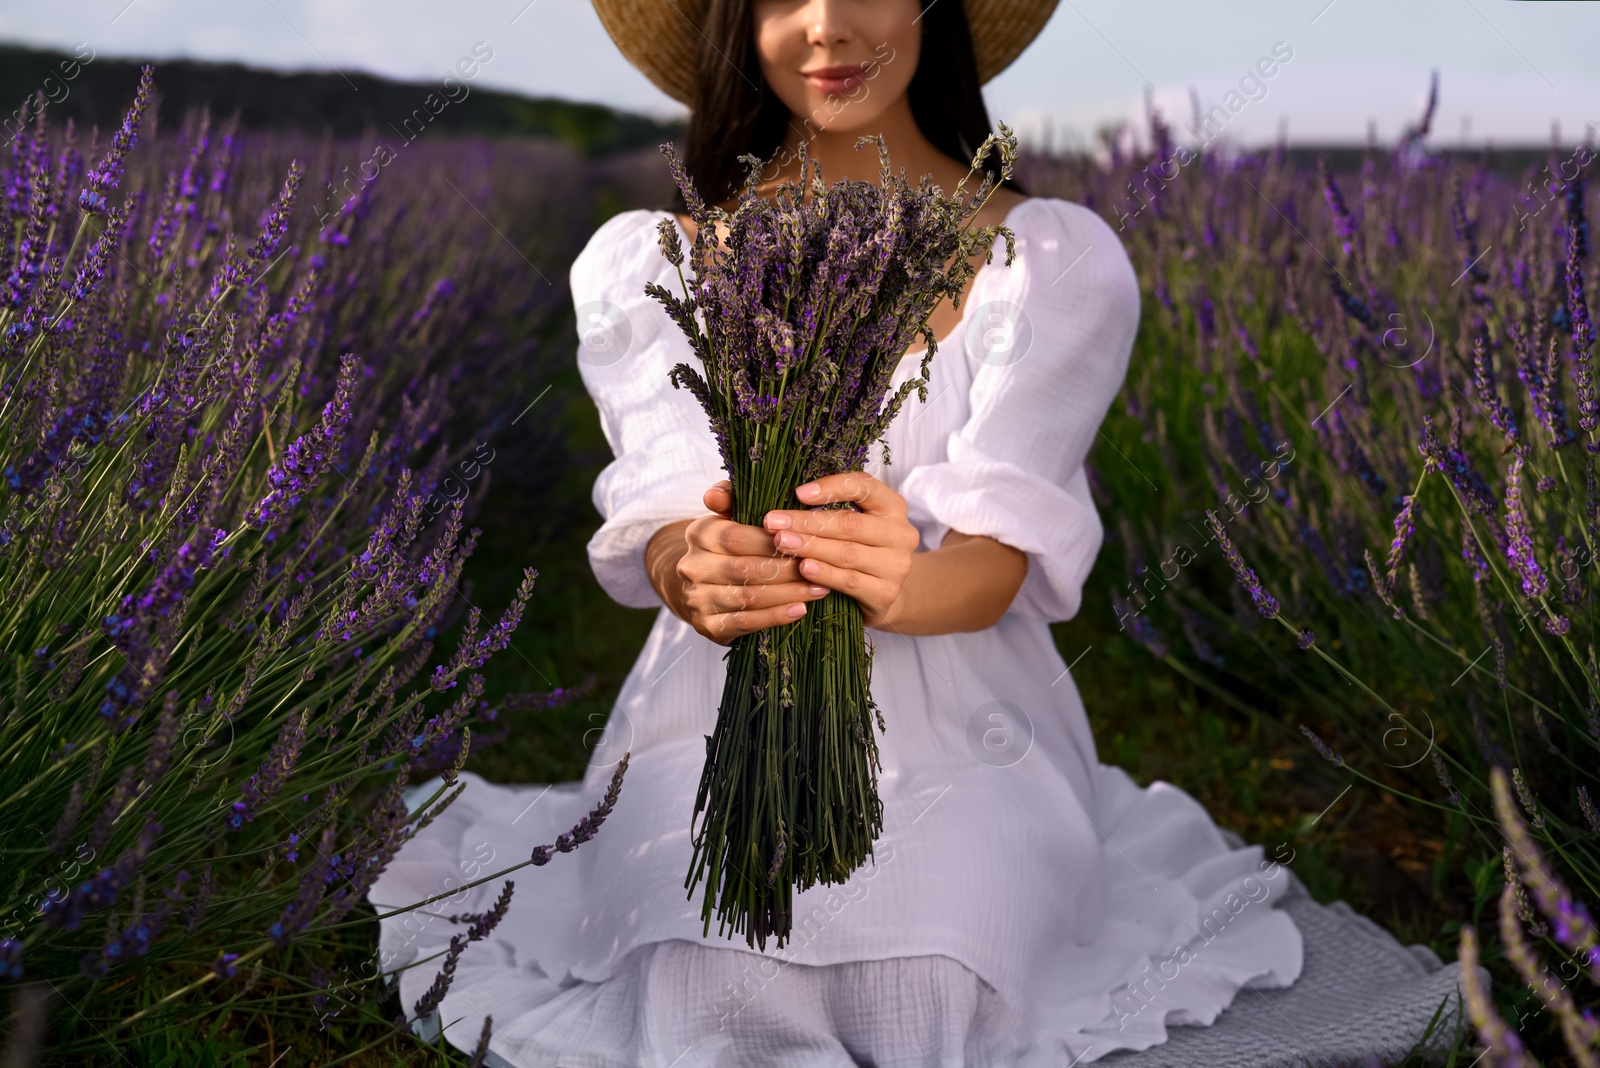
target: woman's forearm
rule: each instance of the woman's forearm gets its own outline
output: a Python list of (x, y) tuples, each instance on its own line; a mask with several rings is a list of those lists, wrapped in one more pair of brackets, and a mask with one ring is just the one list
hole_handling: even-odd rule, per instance
[[(906, 635), (931, 635), (982, 630), (996, 623), (1012, 603), (1026, 575), (1027, 554), (989, 538), (951, 530), (939, 549), (915, 553), (895, 610), (880, 628)], [(646, 547), (644, 563), (650, 582), (666, 606), (680, 618), (687, 618), (682, 600), (683, 584), (676, 571), (678, 562), (687, 551), (685, 532), (692, 519), (671, 522), (657, 530)]]
[(1026, 576), (1027, 554), (986, 536), (973, 536), (951, 529), (938, 549), (915, 553), (895, 608), (879, 628), (906, 635), (932, 635), (983, 630), (995, 624), (1010, 606)]

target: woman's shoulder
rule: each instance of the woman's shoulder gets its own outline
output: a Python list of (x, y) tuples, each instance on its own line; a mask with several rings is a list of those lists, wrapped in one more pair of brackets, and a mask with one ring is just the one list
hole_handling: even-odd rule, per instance
[(574, 294), (590, 294), (611, 286), (626, 285), (629, 291), (641, 289), (644, 282), (657, 277), (667, 263), (660, 251), (658, 225), (661, 220), (671, 218), (668, 212), (642, 208), (622, 211), (610, 217), (596, 229), (572, 263), (569, 272), (569, 286)]
[(1102, 247), (1115, 254), (1112, 258), (1127, 262), (1127, 257), (1118, 234), (1099, 213), (1077, 202), (1053, 196), (1029, 196), (1013, 207), (1013, 221), (1021, 217), (1027, 220), (1011, 227), (1020, 234), (1026, 229), (1029, 234), (1036, 237), (1041, 248), (1048, 247), (1054, 251), (1078, 241), (1080, 249), (1093, 246)]
[[(1026, 267), (1026, 290), (1029, 296), (1080, 307), (1107, 304), (1121, 314), (1137, 317), (1139, 301), (1138, 278), (1117, 232), (1096, 212), (1078, 203), (1054, 196), (1031, 196), (1015, 205), (1008, 219)], [(1003, 244), (998, 244), (999, 255), (1003, 255)]]

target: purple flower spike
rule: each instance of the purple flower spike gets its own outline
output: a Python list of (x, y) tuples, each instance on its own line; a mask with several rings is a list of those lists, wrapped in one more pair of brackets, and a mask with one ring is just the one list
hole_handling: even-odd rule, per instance
[(1429, 751), (1436, 774), (1441, 785), (1447, 792), (1447, 799), (1452, 804), (1460, 804), (1463, 800), (1462, 796), (1453, 785), (1452, 777), (1446, 764), (1438, 749), (1434, 748)]
[(1318, 169), (1322, 179), (1324, 196), (1333, 214), (1336, 232), (1341, 242), (1344, 253), (1348, 256), (1352, 253), (1356, 232), (1356, 224), (1339, 187), (1325, 159), (1318, 159)]
[(1523, 461), (1518, 455), (1508, 468), (1505, 502), (1506, 512), (1505, 526), (1508, 537), (1507, 556), (1513, 568), (1521, 578), (1523, 591), (1530, 598), (1539, 599), (1549, 591), (1549, 581), (1536, 560), (1530, 532), (1530, 525), (1521, 496), (1521, 473)]
[(1304, 724), (1300, 724), (1299, 729), (1311, 742), (1316, 750), (1324, 759), (1337, 766), (1342, 766), (1344, 762), (1341, 756), (1325, 744), (1317, 734)]
[(303, 497), (316, 487), (334, 464), (343, 440), (344, 432), (352, 417), (351, 402), (359, 360), (348, 353), (343, 358), (334, 397), (325, 405), (319, 425), (295, 440), (268, 473), (268, 481), (272, 489), (246, 513), (245, 524), (269, 532), (274, 532), (292, 513)]
[(1508, 848), (1521, 868), (1523, 877), (1540, 910), (1551, 923), (1556, 941), (1569, 949), (1582, 952), (1589, 960), (1589, 976), (1600, 984), (1600, 954), (1593, 952), (1600, 941), (1600, 933), (1583, 903), (1574, 899), (1566, 887), (1552, 872), (1518, 812), (1504, 768), (1496, 766), (1490, 769), (1490, 781), (1496, 817), (1509, 842)]
[(1472, 510), (1479, 514), (1490, 515), (1495, 511), (1495, 501), (1483, 477), (1472, 467), (1470, 459), (1453, 444), (1447, 446), (1439, 437), (1430, 415), (1423, 415), (1419, 450), (1430, 464), (1448, 477)]
[(1462, 984), (1470, 1015), (1481, 1042), (1488, 1048), (1496, 1051), (1494, 1062), (1498, 1068), (1533, 1068), (1534, 1064), (1526, 1055), (1521, 1040), (1499, 1015), (1483, 985), (1479, 971), (1479, 960), (1476, 932), (1470, 924), (1462, 927), (1459, 950)]
[(24, 944), (21, 939), (5, 938), (0, 940), (0, 978), (15, 980), (23, 978), (24, 971), (21, 961)]
[(1249, 568), (1232, 543), (1221, 521), (1214, 510), (1208, 508), (1205, 513), (1207, 525), (1214, 535), (1237, 579), (1263, 617), (1269, 619), (1276, 617), (1279, 611), (1278, 602), (1265, 590), (1253, 570)]
[(1519, 436), (1515, 416), (1501, 400), (1495, 386), (1484, 336), (1480, 335), (1474, 338), (1474, 354), (1473, 363), (1475, 388), (1491, 422), (1510, 442), (1518, 442)]
[(78, 206), (90, 215), (104, 213), (108, 207), (106, 195), (116, 189), (123, 172), (123, 160), (127, 152), (137, 142), (137, 131), (153, 85), (153, 66), (146, 65), (141, 69), (142, 73), (134, 101), (121, 126), (114, 134), (109, 151), (99, 164), (87, 173), (85, 185), (78, 198)]
[(237, 830), (260, 814), (262, 807), (275, 796), (294, 769), (305, 741), (309, 709), (297, 716), (286, 720), (274, 745), (259, 768), (242, 788), (240, 800), (234, 802), (231, 811), (225, 821), (230, 828)]
[(1403, 499), (1402, 508), (1393, 521), (1394, 535), (1390, 545), (1384, 575), (1385, 584), (1392, 595), (1397, 579), (1399, 566), (1405, 547), (1415, 530), (1415, 516), (1416, 500), (1415, 495), (1408, 494)]

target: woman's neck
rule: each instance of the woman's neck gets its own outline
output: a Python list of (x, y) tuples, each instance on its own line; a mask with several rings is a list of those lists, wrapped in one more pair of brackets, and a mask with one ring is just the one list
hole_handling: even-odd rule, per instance
[[(832, 185), (843, 178), (878, 183), (881, 171), (876, 145), (866, 145), (858, 150), (855, 146), (861, 136), (881, 135), (889, 155), (891, 167), (914, 185), (926, 173), (948, 194), (953, 193), (955, 184), (967, 173), (967, 168), (937, 149), (920, 130), (912, 114), (908, 98), (904, 95), (883, 113), (872, 128), (817, 129), (800, 116), (792, 115), (785, 139), (772, 158), (778, 165), (775, 172), (771, 165), (763, 172), (762, 190), (801, 178), (799, 147), (804, 139), (808, 157), (820, 164), (823, 180)], [(846, 103), (839, 117), (848, 118), (850, 103)]]
[[(856, 151), (856, 139), (876, 133), (883, 137), (893, 171), (903, 174), (913, 187), (928, 173), (946, 196), (954, 195), (957, 184), (969, 174), (970, 163), (957, 162), (937, 149), (922, 133), (911, 113), (908, 99), (903, 94), (897, 104), (887, 109), (873, 130), (808, 129), (800, 116), (792, 115), (786, 138), (770, 159), (756, 192), (770, 198), (781, 184), (801, 178), (798, 151), (803, 134), (808, 158), (820, 162), (823, 181), (831, 185), (844, 178), (878, 184), (882, 173), (876, 147), (869, 144)], [(974, 224), (982, 226), (1002, 221), (1007, 211), (1023, 197), (1003, 186), (995, 190)], [(688, 215), (678, 214), (678, 220), (692, 241), (697, 228)], [(983, 175), (976, 173), (962, 190), (967, 197), (975, 193)], [(719, 205), (730, 213), (737, 208), (739, 196), (737, 192)]]

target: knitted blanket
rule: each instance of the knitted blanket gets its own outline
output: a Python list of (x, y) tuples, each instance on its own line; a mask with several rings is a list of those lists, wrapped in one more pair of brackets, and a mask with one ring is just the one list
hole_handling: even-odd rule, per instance
[[(1300, 979), (1285, 989), (1243, 988), (1211, 1026), (1169, 1026), (1167, 1042), (1140, 1052), (1118, 1051), (1096, 1061), (1107, 1068), (1191, 1068), (1214, 1065), (1235, 1068), (1336, 1068), (1397, 1063), (1420, 1042), (1436, 1012), (1440, 1017), (1422, 1051), (1447, 1050), (1459, 1026), (1466, 1026), (1457, 962), (1445, 966), (1433, 951), (1422, 945), (1402, 946), (1393, 936), (1340, 900), (1325, 906), (1315, 901), (1291, 871), (1291, 880), (1278, 906), (1286, 910), (1304, 935), (1304, 964)], [(1236, 849), (1245, 843), (1238, 835), (1223, 829), (1224, 838)], [(1480, 967), (1483, 983), (1489, 984), (1488, 973)]]

